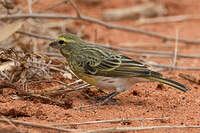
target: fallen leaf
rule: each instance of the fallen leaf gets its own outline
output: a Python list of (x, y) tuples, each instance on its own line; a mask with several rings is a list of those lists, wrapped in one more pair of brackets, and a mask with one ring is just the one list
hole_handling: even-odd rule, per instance
[(23, 21), (15, 21), (15, 22), (5, 25), (0, 31), (0, 42), (7, 39), (7, 38), (13, 34), (19, 29), (20, 29), (23, 24)]

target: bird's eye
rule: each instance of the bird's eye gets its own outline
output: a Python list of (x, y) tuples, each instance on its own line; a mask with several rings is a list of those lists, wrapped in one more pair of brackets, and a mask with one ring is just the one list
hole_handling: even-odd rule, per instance
[(64, 44), (64, 41), (63, 40), (59, 40), (58, 43), (60, 44)]

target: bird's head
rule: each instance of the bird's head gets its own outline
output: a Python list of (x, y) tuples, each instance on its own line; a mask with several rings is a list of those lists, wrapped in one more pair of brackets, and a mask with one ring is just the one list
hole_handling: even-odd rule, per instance
[(69, 34), (63, 34), (58, 36), (56, 40), (51, 42), (49, 45), (50, 46), (54, 48), (59, 49), (62, 54), (66, 56), (65, 57), (70, 55), (74, 49), (75, 51), (79, 49), (84, 42), (85, 41), (80, 40), (82, 39), (77, 36), (73, 34), (67, 33)]

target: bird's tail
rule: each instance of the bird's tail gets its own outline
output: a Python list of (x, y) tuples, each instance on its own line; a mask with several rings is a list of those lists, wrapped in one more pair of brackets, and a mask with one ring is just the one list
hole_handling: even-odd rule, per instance
[(180, 83), (177, 82), (163, 77), (159, 77), (155, 76), (156, 77), (146, 77), (149, 79), (153, 81), (157, 81), (164, 84), (171, 86), (184, 92), (187, 92), (185, 91), (192, 89), (190, 88), (189, 88)]

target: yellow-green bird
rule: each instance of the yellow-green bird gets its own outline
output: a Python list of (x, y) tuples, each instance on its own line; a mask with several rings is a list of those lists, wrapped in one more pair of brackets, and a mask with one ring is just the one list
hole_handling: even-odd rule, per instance
[(110, 89), (114, 89), (115, 91), (105, 97), (104, 101), (99, 104), (107, 104), (109, 100), (120, 93), (127, 90), (131, 88), (133, 84), (141, 82), (156, 81), (171, 86), (184, 92), (191, 89), (182, 84), (164, 77), (159, 73), (151, 70), (145, 65), (126, 56), (101, 46), (94, 45), (84, 41), (77, 36), (73, 34), (62, 34), (54, 41), (50, 43), (51, 47), (59, 49), (61, 53), (66, 59), (68, 63), (70, 68), (76, 76), (94, 86), (101, 88)]

